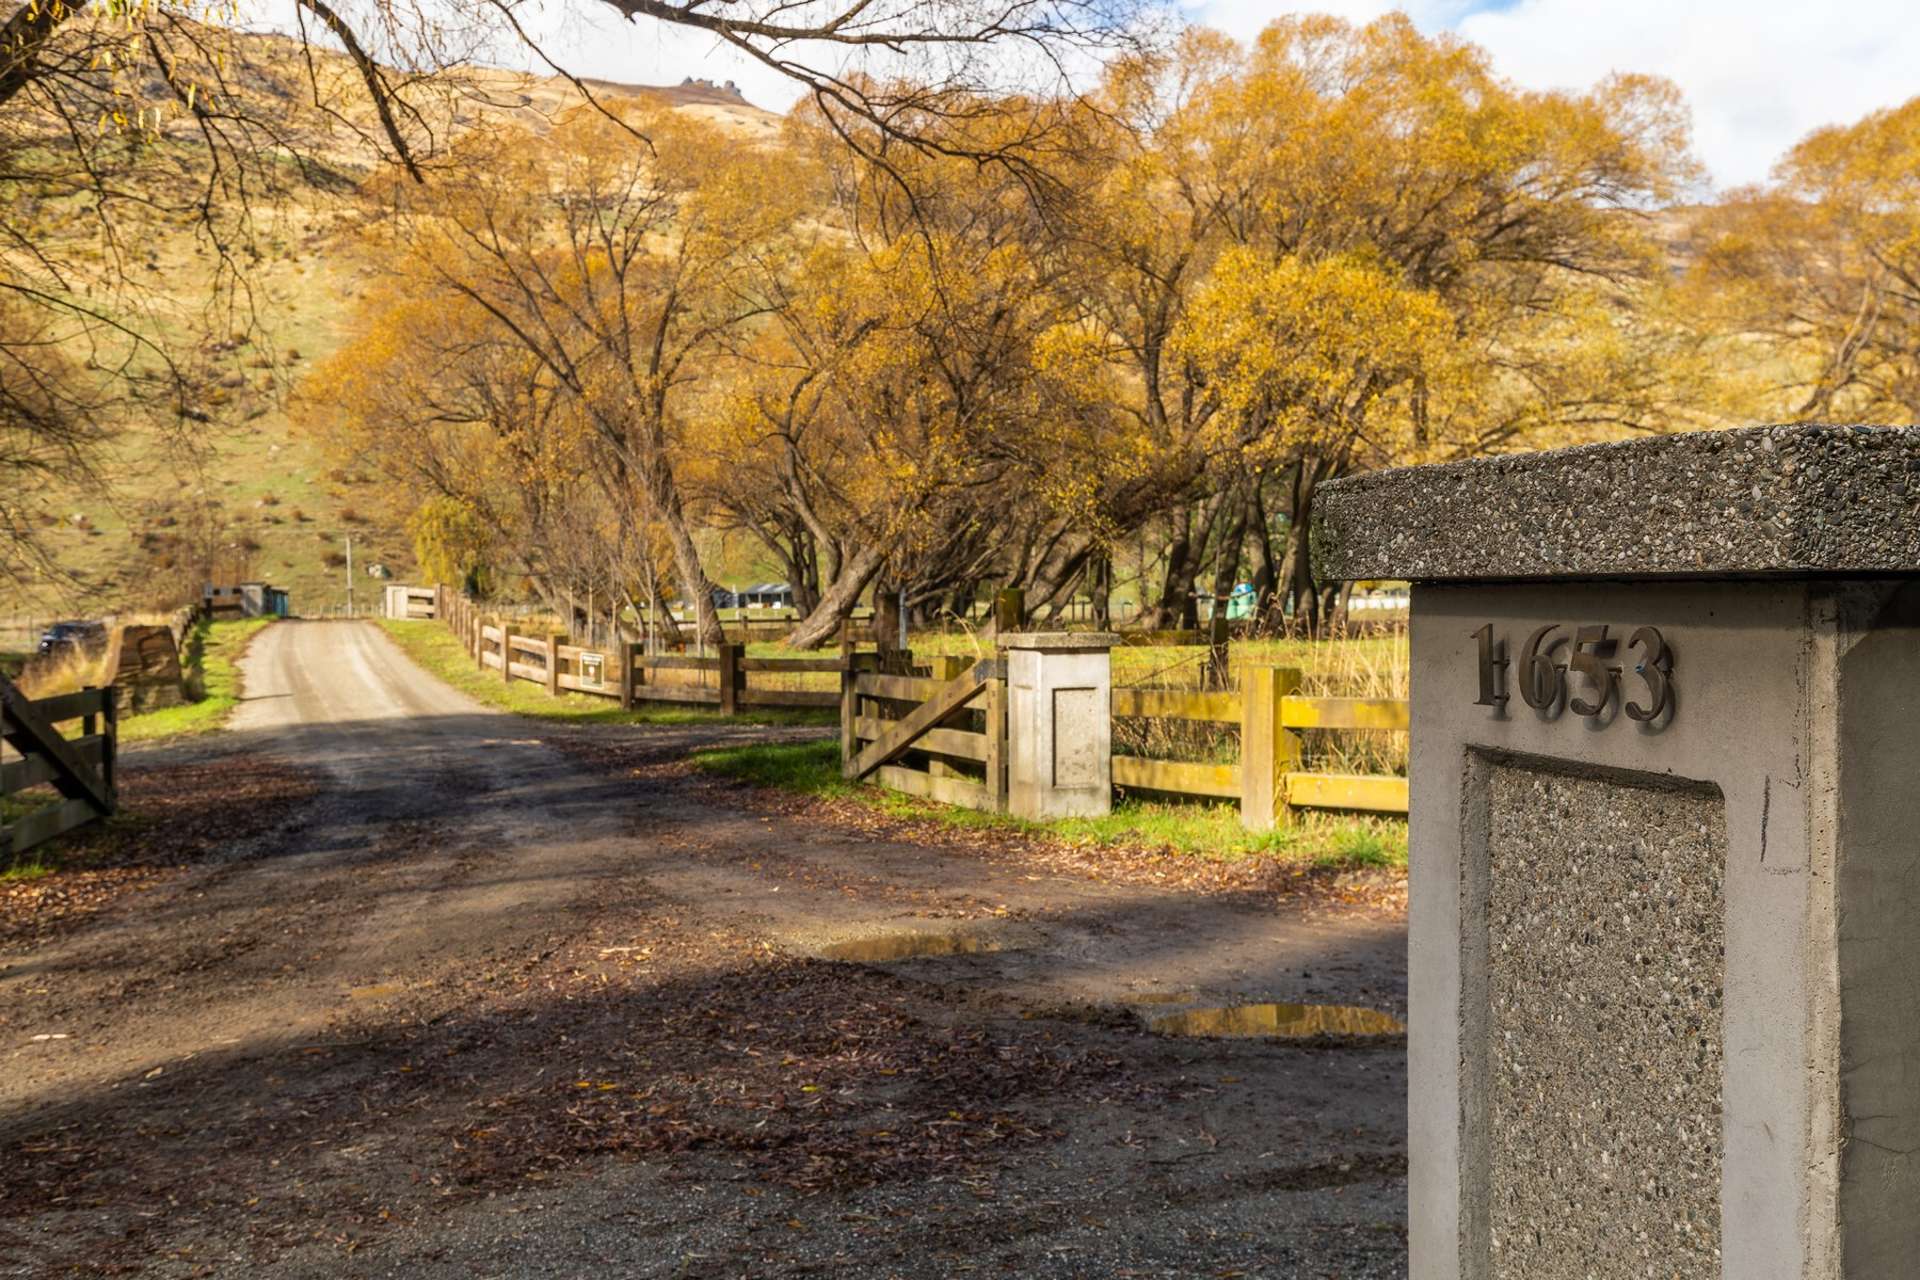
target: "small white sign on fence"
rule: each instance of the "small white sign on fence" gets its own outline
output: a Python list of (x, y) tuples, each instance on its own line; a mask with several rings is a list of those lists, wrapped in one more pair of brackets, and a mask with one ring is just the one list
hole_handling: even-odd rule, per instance
[(595, 688), (603, 687), (604, 654), (593, 652), (582, 652), (579, 658), (579, 681), (584, 686)]

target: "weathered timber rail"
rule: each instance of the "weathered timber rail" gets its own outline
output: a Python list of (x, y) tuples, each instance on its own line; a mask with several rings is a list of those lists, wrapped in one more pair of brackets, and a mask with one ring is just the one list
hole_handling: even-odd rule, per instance
[(847, 669), (850, 654), (818, 658), (755, 658), (746, 656), (743, 645), (732, 642), (716, 646), (712, 657), (679, 654), (649, 655), (638, 642), (626, 641), (595, 647), (574, 644), (564, 632), (536, 631), (508, 618), (490, 617), (465, 598), (441, 588), (437, 614), (463, 644), (479, 669), (500, 672), (503, 681), (520, 680), (542, 685), (551, 696), (571, 692), (615, 700), (625, 710), (650, 701), (710, 706), (727, 716), (748, 708), (794, 708), (828, 710), (840, 707), (841, 693), (835, 688), (807, 689), (766, 687), (753, 681), (754, 675), (838, 674)]
[[(41, 699), (30, 699), (8, 679), (0, 676), (0, 738), (18, 756), (0, 763), (0, 819), (14, 812), (17, 794), (50, 784), (59, 797), (44, 804), (28, 807), (0, 825), (0, 853), (12, 857), (79, 826), (111, 816), (116, 808), (117, 708), (112, 688), (93, 688)], [(62, 723), (80, 721), (80, 734), (71, 736), (60, 731)]]

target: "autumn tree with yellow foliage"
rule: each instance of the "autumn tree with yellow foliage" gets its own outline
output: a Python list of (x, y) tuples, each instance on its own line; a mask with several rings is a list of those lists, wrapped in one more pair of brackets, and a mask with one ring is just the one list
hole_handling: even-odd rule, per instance
[[(1583, 94), (1525, 92), (1494, 75), (1482, 51), (1392, 16), (1362, 27), (1319, 17), (1276, 21), (1250, 46), (1194, 30), (1167, 51), (1115, 61), (1089, 100), (1011, 100), (950, 93), (884, 127), (802, 108), (775, 149), (744, 148), (664, 110), (579, 111), (542, 139), (502, 127), (464, 140), (458, 164), (425, 188), (394, 182), (378, 233), (395, 287), (358, 348), (340, 366), (385, 369), (379, 386), (342, 371), (333, 400), (399, 451), (420, 421), (484, 422), (490, 447), (549, 475), (550, 495), (524, 475), (489, 497), (504, 462), (451, 452), (422, 491), (494, 522), (530, 577), (634, 599), (661, 546), (707, 640), (719, 635), (696, 533), (708, 527), (747, 531), (784, 567), (806, 612), (793, 642), (821, 644), (860, 601), (959, 611), (998, 583), (1020, 583), (1043, 610), (1084, 589), (1103, 602), (1121, 546), (1156, 545), (1158, 617), (1191, 623), (1197, 595), (1229, 591), (1249, 557), (1274, 623), (1314, 627), (1327, 606), (1304, 541), (1316, 487), (1353, 470), (1590, 439), (1684, 422), (1699, 370), (1699, 337), (1672, 323), (1649, 215), (1693, 180), (1685, 113), (1669, 84), (1620, 75)], [(598, 567), (569, 561), (560, 535), (571, 508), (614, 554)], [(469, 402), (444, 413), (449, 385)], [(1017, 148), (1021, 164), (983, 163)]]
[(1732, 413), (1774, 419), (1908, 424), (1920, 419), (1920, 97), (1893, 109), (1872, 113), (1855, 124), (1818, 130), (1796, 145), (1777, 167), (1772, 184), (1738, 192), (1703, 216), (1701, 231), (1705, 246), (1691, 280), (1693, 313), (1704, 330), (1732, 335), (1730, 363), (1749, 367), (1730, 387)]
[[(1495, 76), (1483, 51), (1449, 36), (1425, 37), (1401, 14), (1358, 27), (1324, 16), (1281, 19), (1244, 48), (1212, 32), (1192, 31), (1169, 56), (1115, 67), (1105, 91), (1113, 109), (1088, 130), (1111, 163), (1093, 165), (1068, 245), (1081, 266), (1072, 286), (1087, 302), (1085, 322), (1113, 355), (1113, 405), (1133, 420), (1171, 487), (1162, 508), (1175, 514), (1160, 601), (1168, 621), (1184, 609), (1212, 538), (1217, 583), (1232, 583), (1250, 530), (1272, 599), (1309, 626), (1320, 610), (1303, 539), (1317, 485), (1354, 469), (1574, 441), (1674, 422), (1679, 348), (1662, 326), (1642, 323), (1660, 266), (1646, 216), (1693, 178), (1684, 110), (1670, 84), (1620, 75), (1583, 94), (1524, 92)], [(1269, 510), (1285, 517), (1285, 554), (1266, 544)], [(1116, 511), (1120, 529), (1138, 517)]]

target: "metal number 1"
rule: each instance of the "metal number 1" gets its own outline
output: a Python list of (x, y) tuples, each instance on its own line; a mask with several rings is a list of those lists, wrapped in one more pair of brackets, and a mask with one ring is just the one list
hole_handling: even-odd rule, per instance
[(1505, 642), (1494, 640), (1492, 623), (1488, 623), (1471, 633), (1478, 646), (1479, 696), (1475, 705), (1502, 706), (1509, 700), (1504, 688), (1504, 677), (1508, 662), (1505, 653)]

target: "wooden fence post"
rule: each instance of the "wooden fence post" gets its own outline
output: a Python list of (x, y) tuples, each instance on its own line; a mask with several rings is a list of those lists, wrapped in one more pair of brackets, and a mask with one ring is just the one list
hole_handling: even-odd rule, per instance
[(736, 715), (738, 710), (738, 697), (744, 674), (739, 667), (741, 645), (729, 642), (717, 646), (720, 701), (720, 714), (729, 717)]
[(1300, 737), (1284, 726), (1282, 714), (1283, 699), (1298, 690), (1302, 678), (1299, 669), (1248, 665), (1242, 671), (1243, 712), (1241, 746), (1241, 815), (1244, 828), (1262, 832), (1291, 821), (1286, 798), (1286, 775), (1297, 770), (1300, 762)]
[(1227, 599), (1216, 595), (1210, 613), (1207, 633), (1208, 639), (1207, 683), (1209, 688), (1225, 690), (1231, 687), (1230, 675), (1229, 630)]
[(842, 636), (841, 695), (841, 746), (843, 767), (854, 759), (858, 752), (858, 740), (856, 728), (860, 700), (857, 689), (858, 663), (850, 643), (850, 623), (843, 623)]
[(117, 811), (117, 751), (119, 710), (117, 689), (108, 686), (103, 705), (105, 738), (102, 749), (101, 766), (102, 783), (108, 797), (110, 809)]
[(622, 710), (632, 710), (635, 705), (635, 657), (637, 645), (633, 642), (622, 640), (618, 646), (621, 658), (619, 672), (619, 702)]
[(564, 632), (550, 633), (548, 639), (546, 684), (546, 689), (549, 696), (557, 697), (562, 692), (559, 684), (560, 666), (560, 647), (568, 641), (569, 635)]
[(500, 620), (501, 639), (500, 643), (503, 683), (510, 684), (512, 679), (512, 649), (511, 642), (513, 634), (513, 625), (503, 616)]
[[(1004, 675), (989, 681), (986, 687), (986, 742), (985, 787), (989, 811), (1003, 813), (1008, 811), (1007, 756), (1008, 719), (1007, 714), (1007, 680)], [(1003, 649), (999, 655), (1004, 665), (1005, 653)]]

